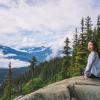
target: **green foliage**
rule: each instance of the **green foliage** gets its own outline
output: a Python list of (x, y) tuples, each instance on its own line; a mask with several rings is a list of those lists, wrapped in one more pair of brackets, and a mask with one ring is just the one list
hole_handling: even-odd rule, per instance
[(81, 69), (85, 67), (87, 62), (88, 52), (87, 48), (87, 44), (89, 40), (92, 40), (94, 35), (93, 36), (92, 23), (91, 19), (88, 15), (87, 19), (86, 17), (84, 22), (84, 18), (82, 18), (81, 23), (81, 34), (80, 32), (78, 36), (77, 33), (78, 35), (77, 30), (74, 36), (73, 47), (73, 53), (72, 58), (71, 65), (68, 70), (68, 75), (69, 77), (76, 76), (81, 74)]
[(30, 62), (29, 69), (30, 67), (31, 74), (31, 78), (33, 78), (35, 73), (34, 74), (34, 69), (37, 61), (35, 57), (33, 56), (32, 60)]
[(41, 72), (39, 76), (43, 79), (43, 81), (47, 83), (51, 80), (52, 80), (53, 76), (57, 74), (61, 71), (62, 67), (62, 63), (63, 59), (61, 58), (55, 58), (51, 60), (47, 62), (48, 61), (45, 62), (41, 70)]
[(44, 86), (44, 83), (42, 79), (40, 78), (34, 78), (34, 79), (30, 81), (26, 84), (24, 85), (23, 90), (25, 94), (29, 93), (38, 89)]
[(11, 97), (9, 96), (10, 94), (9, 90), (10, 90), (8, 85), (7, 84), (4, 88), (4, 94), (1, 100), (11, 100)]
[(5, 86), (4, 91), (4, 98), (8, 98), (9, 96), (9, 86), (7, 86), (9, 85)]
[(57, 74), (53, 76), (53, 77), (50, 82), (50, 83), (55, 82), (62, 80), (63, 80), (63, 77), (61, 72)]
[(67, 56), (67, 58), (70, 54), (69, 50), (71, 49), (69, 45), (70, 43), (68, 36), (64, 42), (65, 43), (64, 50), (63, 49), (64, 56)]
[(65, 57), (63, 58), (62, 67), (60, 74), (61, 75), (63, 79), (68, 78), (67, 71), (68, 73), (68, 68), (70, 67), (71, 63), (71, 57), (69, 56), (70, 57)]

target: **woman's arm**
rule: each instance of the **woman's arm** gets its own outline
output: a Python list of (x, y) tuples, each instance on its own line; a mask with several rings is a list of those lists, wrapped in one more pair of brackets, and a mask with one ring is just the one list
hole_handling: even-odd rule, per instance
[(88, 62), (86, 68), (84, 72), (84, 75), (89, 76), (90, 76), (91, 72), (91, 70), (93, 63), (95, 60), (95, 52), (92, 51), (89, 56), (88, 58)]

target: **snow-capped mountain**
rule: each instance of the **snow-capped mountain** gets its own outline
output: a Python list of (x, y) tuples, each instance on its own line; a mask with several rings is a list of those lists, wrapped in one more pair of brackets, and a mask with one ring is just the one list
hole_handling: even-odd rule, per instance
[(62, 56), (62, 49), (58, 49), (56, 52), (56, 54), (53, 50), (52, 47), (48, 46), (50, 47), (39, 46), (41, 47), (26, 47), (18, 49), (13, 48), (6, 46), (0, 45), (0, 68), (4, 68), (5, 66), (7, 67), (9, 62), (12, 61), (14, 69), (15, 68), (28, 66), (26, 65), (30, 63), (29, 62), (32, 58), (34, 55), (36, 58), (38, 63), (44, 62), (46, 60), (53, 58), (55, 56)]
[(43, 46), (39, 47), (33, 47), (27, 48), (29, 47), (25, 48), (22, 48), (19, 50), (24, 51), (26, 52), (33, 57), (34, 56), (37, 58), (38, 62), (42, 62), (46, 60), (46, 58), (52, 54), (52, 49), (50, 47), (46, 47)]
[(46, 57), (50, 55), (52, 53), (52, 49), (51, 51), (50, 47), (43, 47), (45, 46), (38, 47), (26, 48), (22, 48), (18, 50), (14, 49), (13, 48), (1, 45), (0, 46), (0, 52), (4, 55), (2, 57), (6, 59), (12, 59), (19, 60), (25, 62), (27, 62), (32, 59), (33, 55), (34, 56), (37, 58), (38, 62), (42, 62), (46, 60)]
[(9, 47), (0, 45), (0, 52), (3, 53), (4, 57), (3, 55), (3, 58), (10, 59), (16, 59), (17, 61), (17, 59), (21, 61), (26, 61), (31, 60), (32, 56), (33, 55), (28, 54), (30, 53), (19, 51), (17, 50)]

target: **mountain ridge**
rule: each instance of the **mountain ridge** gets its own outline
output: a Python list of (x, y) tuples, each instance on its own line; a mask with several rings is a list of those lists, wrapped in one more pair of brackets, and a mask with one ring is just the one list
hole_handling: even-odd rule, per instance
[[(22, 48), (18, 50), (15, 49), (7, 46), (0, 45), (0, 52), (5, 56), (2, 58), (10, 59), (21, 60), (19, 61), (29, 62), (32, 58), (34, 56), (37, 58), (38, 62), (42, 62), (46, 60), (46, 57), (52, 53), (52, 51), (50, 47), (46, 47), (42, 46), (41, 47), (37, 47), (27, 48), (29, 47), (25, 48)], [(38, 52), (35, 51), (38, 50)]]

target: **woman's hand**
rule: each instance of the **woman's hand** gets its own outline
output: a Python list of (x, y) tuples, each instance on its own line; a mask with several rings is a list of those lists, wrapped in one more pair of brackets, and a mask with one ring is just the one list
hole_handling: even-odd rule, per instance
[(85, 79), (89, 79), (85, 73), (83, 77)]

